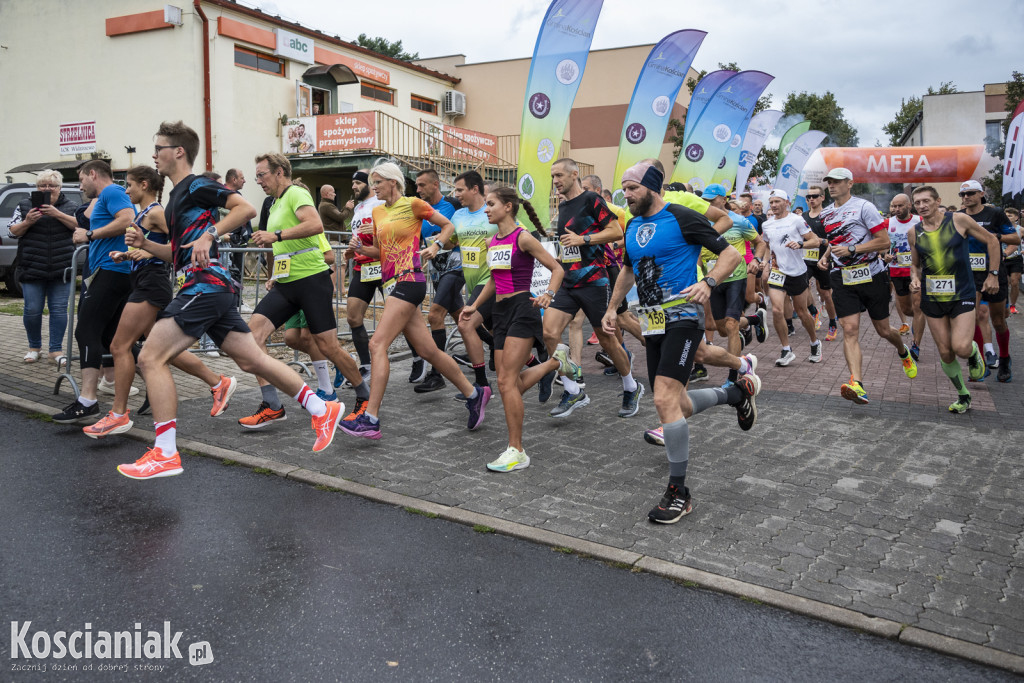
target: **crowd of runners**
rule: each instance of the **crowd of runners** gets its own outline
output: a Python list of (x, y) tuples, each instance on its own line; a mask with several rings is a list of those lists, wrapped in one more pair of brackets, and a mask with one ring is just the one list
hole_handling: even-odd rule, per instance
[[(291, 397), (310, 415), (316, 452), (330, 447), (338, 430), (353, 437), (381, 439), (386, 421), (400, 418), (403, 406), (384, 407), (392, 343), (402, 334), (414, 356), (409, 380), (421, 394), (454, 385), (467, 411), (467, 430), (480, 428), (492, 394), (487, 371), (496, 373), (508, 434), (508, 448), (485, 466), (494, 472), (513, 472), (532, 464), (523, 444), (524, 394), (537, 384), (539, 401), (548, 402), (557, 383), (562, 393), (547, 415), (564, 420), (591, 403), (582, 371), (583, 324), (589, 321), (600, 362), (623, 382), (619, 419), (636, 416), (645, 397), (652, 397), (659, 424), (636, 434), (665, 448), (670, 467), (667, 490), (648, 516), (652, 522), (674, 523), (693, 509), (686, 478), (690, 417), (715, 406), (732, 406), (743, 431), (757, 422), (758, 358), (746, 348), (778, 335), (777, 367), (800, 360), (791, 342), (796, 319), (810, 338), (806, 362), (819, 363), (839, 335), (850, 376), (840, 393), (855, 404), (867, 404), (873, 378), (865, 376), (859, 329), (865, 311), (876, 334), (893, 346), (908, 381), (915, 379), (926, 324), (957, 397), (948, 410), (961, 414), (971, 407), (970, 381), (983, 381), (994, 369), (999, 382), (1012, 381), (1007, 314), (1014, 314), (1022, 269), (1018, 212), (989, 206), (977, 181), (962, 183), (960, 210), (942, 206), (936, 189), (924, 185), (892, 199), (888, 218), (851, 192), (856, 178), (846, 168), (834, 168), (805, 194), (809, 210), (793, 213), (787, 192), (772, 189), (766, 202), (715, 184), (693, 193), (687, 185), (665, 185), (665, 169), (654, 158), (635, 164), (620, 179), (627, 207), (616, 207), (599, 176), (582, 176), (571, 158), (554, 161), (550, 178), (559, 198), (557, 219), (546, 227), (514, 188), (489, 183), (475, 170), (450, 179), (454, 191), (446, 198), (435, 170), (420, 171), (412, 195), (402, 168), (387, 160), (355, 173), (345, 219), (352, 240), (336, 250), (324, 236), (324, 221), (310, 191), (293, 177), (288, 157), (273, 152), (255, 157), (254, 178), (268, 196), (258, 231), (248, 228), (259, 212), (229, 183), (192, 173), (200, 142), (194, 130), (179, 122), (162, 124), (155, 135), (154, 166), (129, 169), (125, 188), (117, 184), (104, 161), (89, 161), (78, 174), (88, 204), (77, 215), (74, 243), (89, 244), (87, 274), (76, 329), (82, 377), (81, 396), (52, 419), (64, 423), (100, 418), (82, 429), (92, 439), (122, 433), (134, 426), (127, 403), (136, 372), (143, 377), (155, 426), (156, 442), (138, 461), (118, 466), (120, 474), (140, 480), (182, 473), (176, 442), (177, 397), (171, 366), (205, 381), (212, 393), (211, 417), (224, 414), (239, 381), (213, 373), (191, 349), (204, 336), (260, 383), (261, 404), (237, 422), (241, 429), (263, 429), (287, 418), (279, 391)], [(274, 250), (267, 290), (246, 322), (240, 313), (241, 271), (219, 248), (222, 238), (242, 231), (255, 247)], [(292, 369), (267, 353), (267, 340), (284, 325), (286, 344), (309, 355), (318, 380), (316, 392)], [(349, 263), (346, 308), (355, 358), (340, 346), (333, 300)], [(104, 356), (114, 358), (114, 407), (101, 418), (97, 398)], [(623, 341), (624, 330), (642, 346), (647, 370), (634, 377), (635, 359)], [(447, 354), (447, 318), (457, 325), (466, 353)], [(371, 335), (365, 327), (365, 314), (379, 292), (385, 303)], [(24, 233), (39, 217), (36, 208), (12, 219), (11, 233)], [(719, 387), (692, 388), (709, 379), (708, 366), (728, 369), (727, 380)], [(545, 290), (535, 291), (536, 263), (552, 273)], [(893, 295), (903, 324), (899, 330), (889, 323)], [(430, 277), (432, 297), (426, 320), (422, 314)], [(352, 391), (349, 413), (337, 391)], [(320, 195), (333, 200), (334, 189), (326, 185)], [(165, 180), (173, 185), (163, 204)], [(965, 382), (959, 358), (968, 361)], [(626, 303), (635, 286), (636, 306)]]

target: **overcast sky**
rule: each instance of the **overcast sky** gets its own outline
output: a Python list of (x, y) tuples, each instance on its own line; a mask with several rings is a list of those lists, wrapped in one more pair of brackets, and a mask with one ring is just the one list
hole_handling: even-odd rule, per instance
[[(874, 0), (840, 1), (779, 0), (694, 2), (687, 0), (605, 0), (591, 48), (598, 49), (655, 43), (665, 35), (680, 29), (699, 29), (709, 32), (692, 64), (695, 69), (716, 70), (718, 62), (737, 62), (741, 68), (762, 70), (776, 76), (767, 92), (774, 95), (773, 107), (780, 108), (789, 91), (833, 92), (860, 137), (860, 146), (874, 146), (876, 139), (887, 145), (882, 128), (898, 110), (902, 98), (925, 93), (928, 86), (951, 80), (960, 91), (981, 90), (984, 84), (1009, 80), (1013, 69), (1024, 71), (1024, 0)], [(353, 42), (360, 33), (402, 41), (405, 49), (425, 57), (462, 53), (469, 63), (531, 56), (539, 27), (550, 0), (391, 0), (387, 2), (302, 0), (243, 0), (264, 10)]]

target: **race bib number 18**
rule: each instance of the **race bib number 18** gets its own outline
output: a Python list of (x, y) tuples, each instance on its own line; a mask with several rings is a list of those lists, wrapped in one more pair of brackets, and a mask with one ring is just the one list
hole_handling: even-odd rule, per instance
[(482, 267), (481, 247), (461, 247), (463, 269), (464, 268), (478, 269)]

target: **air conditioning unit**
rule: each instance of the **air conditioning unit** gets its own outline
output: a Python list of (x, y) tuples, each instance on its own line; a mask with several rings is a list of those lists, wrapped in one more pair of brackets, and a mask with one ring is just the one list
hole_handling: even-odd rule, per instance
[(458, 91), (445, 91), (444, 96), (443, 113), (447, 115), (464, 116), (466, 112), (466, 95)]

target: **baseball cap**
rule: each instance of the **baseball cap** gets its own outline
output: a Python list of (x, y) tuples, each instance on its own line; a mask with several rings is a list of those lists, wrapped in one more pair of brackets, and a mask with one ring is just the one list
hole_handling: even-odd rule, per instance
[(783, 190), (779, 189), (775, 189), (770, 193), (769, 198), (779, 198), (789, 203), (790, 198), (787, 192)]
[(702, 197), (706, 198), (713, 197), (726, 197), (728, 193), (723, 185), (716, 183), (704, 187)]
[(959, 191), (962, 192), (974, 191), (978, 192), (982, 192), (983, 188), (979, 182), (975, 180), (968, 180), (960, 185)]
[(840, 180), (853, 180), (853, 175), (851, 171), (844, 167), (838, 167), (830, 170), (824, 177), (826, 179), (830, 178)]

